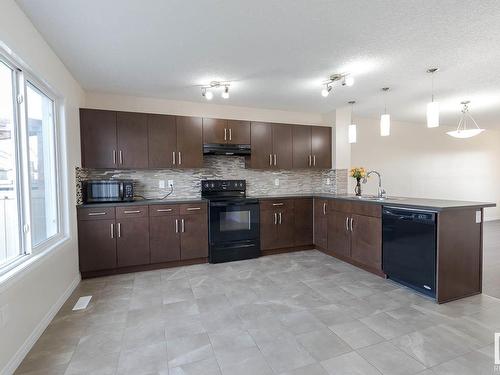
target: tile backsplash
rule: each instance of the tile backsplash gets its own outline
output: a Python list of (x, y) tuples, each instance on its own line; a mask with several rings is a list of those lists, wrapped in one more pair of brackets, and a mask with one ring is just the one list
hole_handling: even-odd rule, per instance
[[(134, 186), (135, 194), (147, 198), (158, 199), (170, 192), (170, 188), (159, 188), (160, 180), (164, 180), (166, 185), (168, 180), (174, 180), (174, 190), (170, 198), (199, 198), (201, 193), (201, 180), (208, 179), (245, 179), (247, 183), (247, 196), (264, 195), (273, 195), (303, 193), (347, 193), (347, 170), (282, 170), (270, 171), (250, 169), (245, 169), (245, 158), (238, 156), (204, 156), (204, 168), (192, 169), (131, 170), (112, 170), (76, 169), (77, 189), (77, 202), (81, 205), (81, 181), (93, 179), (110, 179), (114, 178), (134, 180)], [(279, 185), (274, 184), (279, 180)]]

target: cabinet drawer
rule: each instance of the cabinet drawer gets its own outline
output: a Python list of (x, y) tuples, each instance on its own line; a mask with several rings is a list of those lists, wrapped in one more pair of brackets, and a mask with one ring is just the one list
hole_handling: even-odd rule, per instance
[(262, 211), (275, 210), (282, 210), (280, 211), (289, 210), (293, 210), (294, 205), (292, 199), (274, 199), (270, 200), (261, 200), (260, 203), (260, 208)]
[(116, 207), (116, 219), (132, 218), (147, 217), (148, 215), (148, 206), (129, 206), (125, 207)]
[(351, 211), (354, 215), (355, 214), (374, 217), (380, 218), (382, 215), (382, 206), (377, 204), (363, 203), (352, 203), (351, 206)]
[(338, 211), (346, 213), (350, 213), (351, 211), (351, 202), (335, 199), (331, 199), (329, 200), (328, 201), (328, 210)]
[(202, 214), (206, 215), (207, 213), (207, 204), (205, 203), (194, 203), (192, 204), (183, 204), (179, 205), (179, 209), (180, 215), (195, 214)]
[(165, 216), (178, 215), (179, 213), (179, 207), (176, 205), (153, 205), (149, 206), (149, 216), (153, 217), (160, 216)]
[(77, 215), (79, 220), (94, 220), (115, 219), (115, 207), (103, 207), (101, 208), (97, 207), (95, 208), (78, 208)]

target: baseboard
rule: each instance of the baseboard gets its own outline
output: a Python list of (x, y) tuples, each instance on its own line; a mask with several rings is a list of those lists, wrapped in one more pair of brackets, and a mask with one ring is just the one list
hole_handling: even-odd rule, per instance
[(76, 288), (80, 281), (80, 275), (78, 275), (66, 290), (59, 298), (55, 304), (51, 308), (29, 336), (4, 368), (0, 371), (0, 375), (10, 375), (14, 373), (28, 353), (40, 337), (60, 309)]

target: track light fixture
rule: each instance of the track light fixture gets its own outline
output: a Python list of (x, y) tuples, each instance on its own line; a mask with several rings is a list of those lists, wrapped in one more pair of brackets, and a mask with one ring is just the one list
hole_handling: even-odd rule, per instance
[(229, 91), (230, 83), (228, 82), (212, 81), (210, 84), (202, 86), (201, 89), (201, 93), (203, 97), (207, 100), (212, 100), (214, 95), (213, 93), (213, 89), (223, 88), (223, 91), (221, 95), (222, 98), (227, 99), (229, 98)]
[(329, 77), (329, 79), (324, 82), (323, 83), (324, 86), (322, 90), (321, 89), (321, 94), (323, 97), (327, 97), (332, 89), (335, 82), (340, 82), (342, 86), (352, 86), (354, 83), (354, 78), (348, 73), (344, 73), (340, 74), (334, 74)]

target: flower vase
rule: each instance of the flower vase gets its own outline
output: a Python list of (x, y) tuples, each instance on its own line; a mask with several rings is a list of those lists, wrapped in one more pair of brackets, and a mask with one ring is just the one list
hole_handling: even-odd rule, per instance
[(361, 178), (357, 178), (356, 181), (355, 192), (356, 196), (360, 196), (362, 195), (361, 184)]

